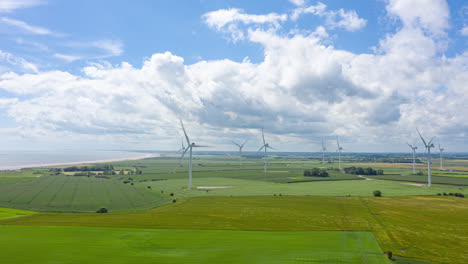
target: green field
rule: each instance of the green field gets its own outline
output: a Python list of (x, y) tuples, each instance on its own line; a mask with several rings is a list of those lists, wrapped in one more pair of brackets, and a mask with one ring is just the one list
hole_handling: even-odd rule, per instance
[(46, 213), (23, 217), (1, 220), (1, 225), (22, 225), (45, 226), (55, 225), (158, 229), (201, 229), (267, 231), (373, 231), (383, 251), (390, 250), (395, 254), (417, 259), (425, 260), (431, 263), (467, 263), (468, 257), (465, 247), (468, 242), (468, 200), (455, 197), (355, 197), (257, 196), (233, 197), (197, 197), (184, 199), (174, 204), (150, 210), (133, 212), (120, 212), (106, 214), (84, 213), (74, 214)]
[(381, 250), (372, 233), (368, 232), (339, 232), (327, 231), (289, 232), (206, 230), (174, 230), (152, 229), (101, 228), (79, 227), (39, 227), (17, 226), (0, 226), (0, 250), (3, 262), (11, 264), (36, 263), (110, 263), (114, 264), (129, 263), (264, 263), (389, 263), (384, 257)]
[[(384, 169), (385, 175), (361, 177), (336, 171), (337, 163), (320, 164), (318, 157), (284, 156), (272, 156), (269, 161), (269, 172), (263, 173), (263, 161), (256, 156), (246, 157), (243, 168), (239, 168), (237, 157), (228, 155), (194, 155), (193, 189), (187, 190), (187, 165), (172, 157), (113, 162), (116, 173), (121, 169), (131, 170), (138, 168), (144, 174), (132, 175), (110, 175), (105, 178), (79, 176), (53, 175), (46, 169), (32, 169), (0, 173), (0, 206), (43, 212), (37, 213), (0, 208), (0, 228), (12, 237), (18, 250), (24, 245), (32, 256), (11, 256), (10, 263), (45, 262), (52, 256), (56, 263), (127, 263), (141, 262), (146, 263), (191, 263), (219, 263), (220, 259), (225, 263), (247, 263), (254, 255), (256, 263), (387, 263), (381, 252), (391, 250), (395, 256), (393, 263), (425, 264), (430, 263), (468, 263), (465, 247), (468, 242), (468, 200), (456, 197), (437, 196), (438, 193), (465, 193), (468, 179), (463, 177), (450, 177), (449, 174), (463, 175), (463, 170), (433, 177), (434, 187), (415, 186), (414, 182), (425, 184), (428, 177), (413, 175), (409, 164), (365, 163), (375, 169)], [(303, 177), (303, 170), (319, 167), (327, 169), (330, 177)], [(454, 168), (464, 169), (468, 163), (452, 159), (448, 164)], [(94, 211), (102, 207), (108, 208), (110, 213), (97, 215)], [(0, 239), (0, 248), (10, 251), (8, 243)], [(383, 197), (373, 197), (373, 190), (381, 190)], [(43, 250), (34, 251), (33, 245), (43, 245)], [(285, 243), (277, 242), (275, 236), (283, 237)], [(78, 256), (83, 249), (89, 253)], [(33, 234), (29, 239), (24, 233)], [(352, 166), (360, 163), (347, 163)], [(374, 241), (374, 235), (380, 247)]]
[(30, 181), (0, 184), (0, 206), (14, 208), (38, 211), (95, 211), (101, 207), (105, 207), (112, 211), (119, 211), (140, 209), (156, 207), (168, 203), (170, 198), (158, 192), (149, 190), (141, 186), (132, 186), (115, 180), (90, 177), (79, 177), (58, 175), (56, 176), (43, 176)]
[(0, 208), (0, 219), (10, 218), (35, 214), (35, 212), (33, 212), (21, 210), (6, 208)]

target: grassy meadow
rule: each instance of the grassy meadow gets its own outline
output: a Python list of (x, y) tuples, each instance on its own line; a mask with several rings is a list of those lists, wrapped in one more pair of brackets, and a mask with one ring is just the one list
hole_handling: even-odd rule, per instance
[[(468, 163), (458, 160), (448, 161), (446, 166), (463, 170), (439, 171), (434, 168), (433, 187), (426, 187), (427, 175), (412, 175), (412, 168), (406, 163), (378, 163), (355, 161), (350, 156), (343, 166), (362, 166), (385, 170), (384, 175), (364, 176), (346, 174), (336, 170), (338, 163), (331, 161), (321, 165), (320, 158), (294, 155), (269, 157), (268, 173), (263, 173), (263, 161), (257, 156), (247, 156), (241, 169), (235, 155), (195, 155), (194, 160), (193, 189), (187, 190), (187, 163), (170, 156), (140, 160), (112, 162), (116, 174), (103, 177), (52, 174), (47, 167), (0, 173), (0, 206), (13, 209), (0, 209), (0, 230), (9, 237), (0, 238), (0, 253), (12, 252), (21, 247), (35, 254), (8, 254), (8, 263), (115, 263), (187, 263), (219, 263), (220, 258), (225, 263), (401, 263), (417, 264), (438, 263), (468, 263), (468, 257), (464, 245), (468, 244), (468, 200), (459, 197), (437, 196), (438, 193), (466, 193), (468, 178), (464, 177)], [(304, 169), (327, 168), (328, 177), (304, 177)], [(391, 250), (395, 257), (393, 262), (386, 261), (382, 253)], [(94, 213), (101, 207), (109, 208), (109, 213), (103, 214)], [(373, 197), (373, 190), (381, 190), (383, 197)], [(128, 171), (139, 169), (143, 173), (129, 175)], [(42, 248), (34, 249), (36, 244), (41, 244)], [(85, 250), (90, 254), (78, 254)], [(47, 243), (42, 243), (47, 236)]]

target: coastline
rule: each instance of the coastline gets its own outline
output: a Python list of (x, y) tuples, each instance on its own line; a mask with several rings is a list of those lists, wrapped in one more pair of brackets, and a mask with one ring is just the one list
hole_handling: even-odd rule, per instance
[(0, 171), (13, 171), (30, 168), (44, 168), (58, 166), (89, 164), (108, 162), (126, 161), (135, 160), (139, 160), (149, 158), (161, 157), (161, 154), (154, 153), (152, 154), (147, 154), (139, 156), (133, 157), (120, 158), (102, 159), (95, 160), (79, 161), (69, 162), (49, 163), (29, 164), (23, 165), (9, 166), (5, 166), (0, 168)]

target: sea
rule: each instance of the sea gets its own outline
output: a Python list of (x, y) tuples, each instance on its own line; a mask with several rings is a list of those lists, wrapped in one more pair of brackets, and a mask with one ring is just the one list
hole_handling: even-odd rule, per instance
[(159, 157), (159, 153), (145, 152), (138, 152), (114, 150), (93, 150), (81, 151), (73, 150), (37, 150), (16, 150), (12, 151), (0, 151), (0, 170), (17, 170), (22, 168), (26, 168), (46, 166), (53, 166), (57, 165), (89, 163), (96, 162), (105, 162), (125, 160), (132, 160), (155, 157)]

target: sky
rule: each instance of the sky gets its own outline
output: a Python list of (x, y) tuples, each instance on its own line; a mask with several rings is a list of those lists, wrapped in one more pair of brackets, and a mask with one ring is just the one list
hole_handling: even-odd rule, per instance
[(320, 150), (322, 138), (330, 152), (336, 151), (336, 136), (346, 152), (410, 152), (407, 142), (423, 148), (416, 127), (427, 140), (435, 136), (436, 152), (439, 144), (448, 152), (468, 152), (468, 4), (462, 0), (335, 0), (331, 1), (293, 0), (246, 1), (222, 0), (137, 1), (109, 0), (96, 1), (30, 0), (0, 0), (0, 143), (3, 149), (45, 150), (56, 149), (132, 149), (179, 150), (182, 136), (179, 119), (183, 120), (191, 141), (211, 146), (210, 150), (236, 150), (231, 141), (249, 140), (244, 150), (257, 151), (261, 145), (261, 128), (270, 145), (280, 151), (315, 152)]

